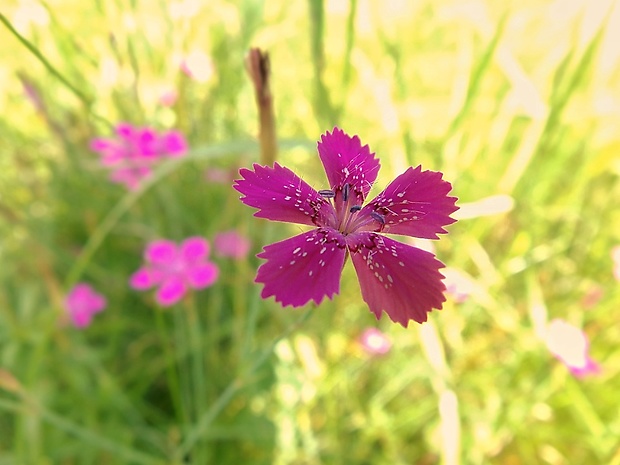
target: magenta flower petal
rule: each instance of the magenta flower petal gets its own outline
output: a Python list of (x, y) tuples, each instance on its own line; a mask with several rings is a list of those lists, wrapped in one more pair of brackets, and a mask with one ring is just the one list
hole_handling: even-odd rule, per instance
[(177, 303), (185, 295), (187, 288), (182, 278), (178, 276), (169, 276), (161, 285), (156, 294), (156, 301), (161, 305), (166, 307)]
[(161, 140), (162, 148), (163, 152), (172, 157), (176, 157), (184, 155), (187, 151), (188, 145), (183, 134), (178, 131), (169, 131), (162, 136)]
[(111, 150), (107, 153), (103, 154), (100, 160), (101, 164), (105, 167), (116, 167), (120, 165), (122, 168), (126, 156), (122, 150)]
[(155, 130), (151, 128), (142, 128), (137, 131), (136, 144), (137, 142), (138, 150), (135, 155), (140, 158), (145, 160), (154, 159), (160, 155), (160, 151), (158, 145), (158, 136)]
[(584, 365), (580, 367), (576, 366), (568, 366), (569, 370), (575, 377), (579, 378), (583, 378), (591, 375), (595, 375), (601, 373), (601, 369), (600, 365), (588, 356), (585, 361)]
[(419, 323), (427, 321), (427, 315), (433, 308), (441, 309), (445, 298), (443, 294), (445, 287), (442, 281), (443, 277), (439, 271), (444, 265), (438, 260), (432, 254), (377, 234), (361, 232), (347, 238), (353, 263), (359, 279), (363, 299), (378, 319), (384, 310), (393, 322), (397, 322), (406, 327), (411, 319)]
[(368, 145), (362, 146), (358, 136), (351, 137), (337, 127), (331, 132), (326, 132), (318, 143), (318, 152), (322, 162), (332, 190), (336, 191), (348, 183), (357, 195), (360, 204), (364, 201), (378, 174), (380, 166), (379, 160), (375, 158), (375, 154), (370, 152)]
[(91, 150), (98, 152), (105, 152), (110, 150), (114, 150), (118, 148), (115, 142), (111, 140), (103, 138), (95, 138), (91, 140), (91, 141), (89, 146)]
[(389, 184), (384, 191), (379, 194), (364, 207), (360, 214), (369, 214), (374, 211), (386, 221), (382, 232), (405, 235), (422, 238), (437, 239), (439, 233), (447, 233), (442, 227), (456, 222), (449, 215), (458, 209), (455, 203), (457, 199), (453, 197), (447, 196), (452, 187), (449, 182), (442, 180), (442, 172), (423, 171), (419, 165), (416, 169), (410, 168)]
[(130, 286), (131, 287), (136, 290), (146, 290), (151, 288), (161, 283), (164, 277), (161, 272), (144, 267), (143, 267), (131, 275), (129, 282)]
[(65, 308), (75, 327), (80, 328), (85, 328), (91, 324), (94, 314), (101, 312), (107, 304), (105, 297), (97, 293), (89, 284), (79, 283), (69, 292), (65, 300)]
[(312, 300), (319, 305), (325, 296), (331, 299), (339, 290), (340, 275), (344, 264), (345, 254), (345, 244), (344, 237), (337, 231), (327, 228), (319, 228), (274, 244), (264, 247), (264, 251), (256, 256), (268, 260), (258, 268), (256, 282), (265, 284), (261, 294), (263, 298), (275, 296), (276, 301), (281, 302), (283, 306), (291, 305), (295, 307), (301, 306)]
[(81, 329), (87, 327), (92, 323), (93, 317), (92, 313), (86, 312), (77, 312), (72, 314), (72, 321), (74, 326)]
[(115, 130), (116, 134), (120, 137), (128, 140), (133, 139), (135, 134), (135, 130), (133, 126), (129, 123), (121, 122), (116, 125)]
[(192, 237), (183, 241), (180, 247), (180, 254), (183, 260), (189, 263), (200, 261), (206, 259), (209, 253), (209, 244), (207, 240), (201, 237)]
[(172, 264), (175, 260), (177, 256), (177, 246), (174, 242), (167, 240), (157, 240), (150, 243), (145, 250), (144, 257), (146, 261), (153, 264), (166, 265)]
[(219, 270), (215, 264), (208, 262), (193, 267), (185, 273), (186, 278), (191, 287), (195, 289), (201, 289), (212, 285), (217, 279)]
[(144, 177), (148, 176), (149, 171), (147, 170), (147, 174), (143, 174), (145, 170), (139, 171), (135, 169), (117, 169), (110, 174), (110, 180), (116, 183), (124, 184), (130, 191), (136, 190), (139, 186), (141, 181)]
[(245, 204), (259, 209), (253, 216), (279, 221), (310, 225), (314, 225), (322, 221), (324, 217), (333, 216), (333, 207), (315, 190), (290, 170), (275, 163), (273, 168), (256, 164), (253, 165), (254, 171), (247, 169), (241, 169), (240, 173), (243, 178), (235, 181), (234, 188), (242, 194), (241, 201)]

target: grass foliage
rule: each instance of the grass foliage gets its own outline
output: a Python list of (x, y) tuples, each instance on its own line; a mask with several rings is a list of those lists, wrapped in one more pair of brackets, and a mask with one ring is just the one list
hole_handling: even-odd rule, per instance
[[(617, 381), (620, 377), (619, 285), (612, 277), (611, 247), (619, 243), (620, 154), (620, 5), (613, 1), (387, 1), (358, 0), (157, 2), (143, 0), (18, 2), (11, 0), (0, 8), (0, 107), (0, 379), (0, 464), (470, 464), (620, 464)], [(385, 317), (378, 323), (362, 301), (352, 267), (346, 266), (340, 296), (319, 306), (292, 310), (261, 299), (253, 279), (261, 247), (300, 229), (256, 220), (227, 183), (210, 182), (204, 173), (218, 169), (231, 173), (258, 160), (257, 111), (242, 59), (252, 45), (270, 52), (281, 161), (320, 189), (325, 183), (314, 145), (320, 134), (337, 124), (370, 145), (382, 161), (377, 191), (409, 164), (443, 171), (459, 199), (461, 218), (435, 246), (440, 259), (469, 278), (465, 302), (452, 299), (424, 325), (400, 328)], [(143, 247), (150, 239), (213, 235), (234, 228), (251, 237), (253, 248), (248, 260), (216, 259), (222, 272), (216, 285), (169, 309), (158, 308), (151, 295), (130, 290), (126, 280), (140, 266)], [(182, 130), (191, 144), (190, 155), (161, 165), (154, 176), (134, 193), (110, 182), (88, 145), (92, 137), (108, 135), (116, 121)], [(550, 354), (540, 336), (550, 318), (562, 318), (585, 329), (600, 375), (578, 380)], [(65, 324), (63, 305), (64, 293), (78, 281), (88, 281), (108, 297), (108, 308), (83, 332)], [(390, 352), (381, 358), (367, 355), (356, 340), (364, 328), (378, 325), (394, 343)], [(204, 83), (179, 71), (179, 59), (195, 50), (206, 52), (213, 66)], [(173, 106), (162, 105), (158, 97), (173, 88), (179, 96)]]

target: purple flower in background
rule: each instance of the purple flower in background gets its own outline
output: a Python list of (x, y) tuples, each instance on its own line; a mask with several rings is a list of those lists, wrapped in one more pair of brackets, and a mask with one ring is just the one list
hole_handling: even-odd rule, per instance
[(301, 306), (312, 300), (318, 304), (326, 296), (331, 299), (339, 290), (340, 277), (346, 257), (350, 255), (359, 280), (363, 299), (378, 319), (384, 310), (392, 320), (406, 327), (409, 321), (424, 322), (432, 308), (442, 309), (445, 287), (439, 270), (444, 265), (430, 253), (394, 240), (379, 233), (390, 233), (423, 238), (437, 239), (439, 233), (447, 233), (442, 227), (456, 221), (448, 216), (459, 208), (455, 206), (456, 198), (447, 195), (451, 189), (450, 183), (442, 179), (442, 172), (422, 171), (420, 166), (408, 169), (388, 185), (386, 189), (365, 205), (365, 200), (377, 176), (380, 164), (367, 145), (362, 146), (358, 136), (350, 137), (338, 128), (324, 134), (318, 144), (318, 153), (326, 172), (330, 188), (317, 191), (288, 169), (276, 163), (271, 167), (254, 164), (254, 170), (240, 169), (242, 178), (233, 185), (244, 196), (240, 199), (247, 205), (258, 209), (255, 216), (272, 220), (315, 226), (312, 230), (286, 240), (266, 246), (258, 256), (267, 260), (258, 270), (256, 282), (265, 284), (261, 294), (263, 298), (272, 296), (283, 305)]
[(97, 293), (89, 284), (83, 283), (77, 283), (71, 290), (66, 297), (65, 302), (65, 308), (74, 326), (78, 328), (85, 328), (91, 324), (94, 314), (101, 312), (106, 307), (107, 303), (105, 297)]
[(550, 352), (563, 363), (564, 363), (574, 376), (578, 377), (582, 377), (600, 372), (600, 368), (596, 362), (589, 357), (589, 343), (587, 337), (583, 331), (567, 322), (561, 319), (554, 319), (549, 323), (546, 336), (546, 343)]
[(163, 306), (170, 306), (182, 299), (189, 288), (202, 289), (212, 285), (218, 277), (218, 267), (208, 260), (209, 244), (206, 239), (199, 237), (192, 237), (185, 240), (180, 246), (169, 240), (156, 240), (147, 245), (144, 255), (146, 264), (133, 274), (130, 279), (130, 286), (137, 290), (146, 290), (154, 287), (158, 288), (155, 298), (158, 303)]
[(183, 156), (187, 151), (187, 144), (183, 135), (177, 131), (168, 131), (158, 134), (154, 129), (146, 127), (142, 128), (133, 126), (127, 123), (120, 123), (115, 127), (116, 137), (112, 138), (96, 138), (91, 141), (91, 149), (101, 155), (101, 162), (103, 166), (111, 170), (110, 178), (112, 182), (123, 184), (130, 190), (135, 190), (141, 181), (152, 173), (152, 168), (164, 158)]
[(234, 230), (232, 230), (216, 234), (214, 241), (214, 247), (217, 254), (221, 256), (233, 258), (239, 260), (246, 257), (250, 248), (250, 241), (244, 236)]
[(383, 355), (389, 352), (391, 348), (391, 342), (387, 336), (377, 328), (367, 328), (362, 334), (359, 339), (360, 343), (365, 351), (366, 352), (371, 355)]

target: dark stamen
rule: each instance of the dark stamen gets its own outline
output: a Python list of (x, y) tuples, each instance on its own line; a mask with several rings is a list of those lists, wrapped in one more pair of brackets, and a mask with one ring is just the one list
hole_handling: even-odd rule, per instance
[(320, 195), (325, 198), (334, 198), (335, 196), (335, 192), (331, 190), (320, 190), (318, 191), (319, 195)]
[(356, 205), (350, 208), (350, 213), (353, 213), (361, 210), (362, 207), (360, 205)]
[(349, 183), (345, 183), (343, 187), (342, 196), (343, 194), (343, 199), (346, 203), (348, 201), (349, 193), (350, 188)]
[(385, 224), (385, 217), (375, 211), (372, 211), (370, 215), (372, 218), (379, 222), (383, 225)]

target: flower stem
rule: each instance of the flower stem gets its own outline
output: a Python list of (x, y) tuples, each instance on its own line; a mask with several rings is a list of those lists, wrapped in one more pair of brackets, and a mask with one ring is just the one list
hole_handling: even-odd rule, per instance
[(245, 62), (247, 71), (254, 85), (256, 102), (259, 114), (259, 138), (261, 150), (261, 163), (265, 165), (271, 165), (275, 162), (277, 155), (277, 144), (273, 103), (273, 97), (270, 87), (270, 63), (268, 53), (262, 51), (258, 48), (251, 48), (247, 56)]
[(177, 458), (182, 457), (191, 450), (194, 445), (200, 438), (204, 436), (211, 424), (224, 409), (239, 391), (248, 385), (256, 371), (267, 361), (272, 354), (278, 342), (292, 334), (296, 329), (308, 319), (316, 305), (311, 305), (277, 337), (273, 341), (255, 360), (253, 364), (246, 370), (242, 372), (234, 379), (230, 383), (218, 398), (211, 406), (190, 429), (182, 442), (177, 448), (174, 455)]
[(175, 367), (175, 360), (166, 328), (162, 309), (155, 309), (157, 327), (159, 331), (165, 359), (166, 369), (171, 400), (178, 419), (180, 423), (185, 424), (187, 423), (187, 417), (184, 410), (180, 396), (180, 386), (178, 373)]

